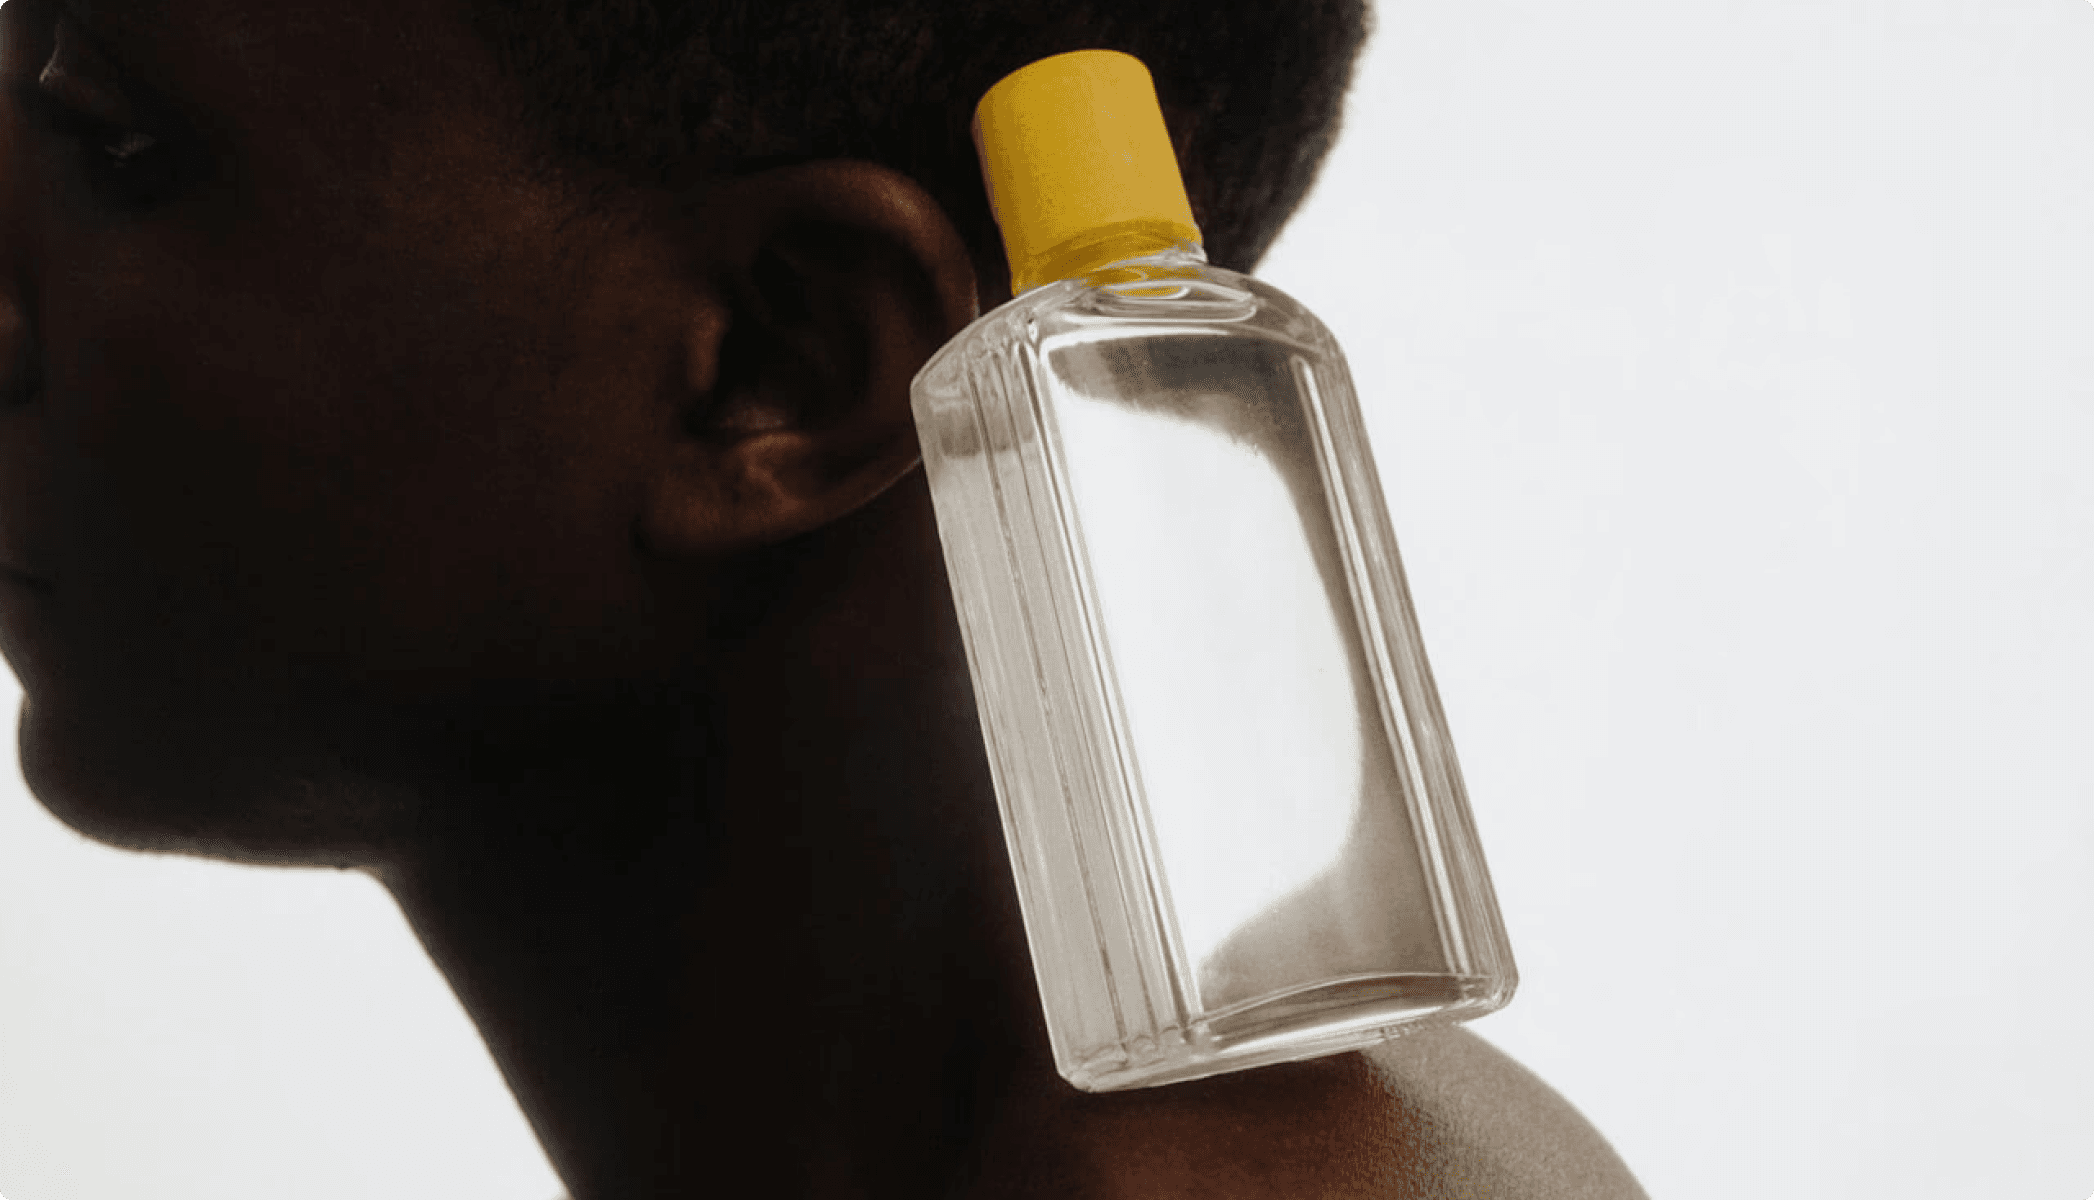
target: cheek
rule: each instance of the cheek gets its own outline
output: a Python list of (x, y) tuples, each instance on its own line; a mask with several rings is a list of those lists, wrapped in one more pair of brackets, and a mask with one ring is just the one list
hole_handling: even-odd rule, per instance
[(188, 647), (200, 653), (270, 634), (267, 591), (293, 583), (303, 550), (293, 532), (316, 516), (332, 486), (324, 408), (307, 389), (286, 393), (285, 382), (301, 375), (307, 338), (251, 298), (154, 283), (154, 274), (108, 279), (77, 309), (51, 305), (49, 335), (54, 361), (48, 398), (55, 481), (63, 491), (54, 506), (57, 571), (69, 605), (94, 606), (110, 619), (109, 637), (135, 653)]
[(528, 371), (501, 319), (426, 279), (359, 266), (295, 275), (263, 264), (220, 263), (209, 272), (125, 262), (50, 307), (49, 524), (40, 531), (91, 659), (115, 682), (159, 680), (178, 692), (217, 678), (266, 698), (296, 679), (463, 677), (489, 649), (528, 639), (537, 564), (572, 553), (548, 500), (564, 492), (544, 458), (519, 370)]

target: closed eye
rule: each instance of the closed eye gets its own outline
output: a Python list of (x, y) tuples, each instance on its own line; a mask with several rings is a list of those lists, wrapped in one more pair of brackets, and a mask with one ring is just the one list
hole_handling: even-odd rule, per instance
[(119, 208), (134, 209), (149, 206), (168, 197), (181, 181), (181, 165), (165, 140), (151, 133), (82, 111), (27, 80), (9, 82), (7, 90), (14, 102), (34, 123), (76, 149), (78, 168), (90, 190)]
[(84, 147), (98, 152), (115, 167), (122, 167), (158, 144), (158, 140), (151, 135), (84, 112), (63, 102), (41, 87), (25, 81), (8, 85), (15, 101), (43, 127), (58, 135), (80, 143)]
[(20, 110), (38, 126), (72, 147), (78, 172), (94, 196), (114, 210), (137, 210), (166, 198), (180, 181), (182, 165), (164, 137), (139, 127), (104, 55), (61, 11), (48, 31), (44, 61), (33, 82), (10, 71), (6, 90)]

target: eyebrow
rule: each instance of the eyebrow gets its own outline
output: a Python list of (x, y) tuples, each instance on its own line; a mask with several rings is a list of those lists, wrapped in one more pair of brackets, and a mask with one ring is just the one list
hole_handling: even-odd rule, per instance
[(148, 32), (152, 18), (164, 10), (164, 5), (150, 0), (62, 0), (49, 0), (50, 11), (67, 19), (97, 51), (109, 50), (108, 42), (141, 38)]
[(119, 26), (164, 16), (168, 5), (165, 0), (51, 0), (54, 7), (68, 12), (78, 19), (98, 20), (111, 22)]
[(63, 18), (90, 48), (121, 71), (144, 74), (149, 80), (165, 73), (152, 70), (158, 63), (151, 49), (164, 38), (170, 6), (165, 0), (41, 0), (41, 6), (54, 19)]
[(172, 110), (183, 110), (188, 107), (177, 100), (182, 93), (180, 73), (168, 69), (164, 60), (152, 51), (165, 40), (165, 22), (172, 6), (164, 0), (35, 0), (40, 10), (53, 20), (63, 19), (85, 47), (121, 76), (120, 82), (127, 97)]

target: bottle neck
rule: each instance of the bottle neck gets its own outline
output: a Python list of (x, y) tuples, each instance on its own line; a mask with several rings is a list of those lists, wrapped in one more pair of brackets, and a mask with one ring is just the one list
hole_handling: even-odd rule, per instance
[(1108, 266), (1134, 259), (1142, 259), (1169, 266), (1198, 266), (1208, 261), (1195, 231), (1173, 221), (1136, 220), (1092, 230), (1069, 239), (1025, 263), (1013, 263), (1012, 293), (1016, 295), (1058, 280), (1088, 276)]

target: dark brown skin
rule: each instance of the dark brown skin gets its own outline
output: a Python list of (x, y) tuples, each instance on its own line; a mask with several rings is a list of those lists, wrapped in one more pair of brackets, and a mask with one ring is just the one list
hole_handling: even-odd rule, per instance
[[(1421, 1034), (1376, 1051), (1122, 1095), (1083, 1096), (1052, 1073), (907, 401), (916, 367), (989, 302), (944, 211), (908, 178), (862, 162), (809, 163), (735, 181), (691, 213), (636, 193), (609, 217), (578, 215), (562, 190), (528, 177), (489, 62), (451, 6), (406, 0), (75, 0), (46, 90), (163, 141), (125, 166), (8, 101), (0, 134), (0, 646), (24, 684), (20, 758), (34, 795), (74, 828), (116, 846), (369, 871), (389, 888), (476, 1021), (575, 1200), (746, 1194), (839, 1197), (1641, 1197), (1603, 1139), (1547, 1087), (1465, 1031)], [(10, 86), (33, 88), (54, 50), (54, 3), (9, 0), (3, 61)]]

